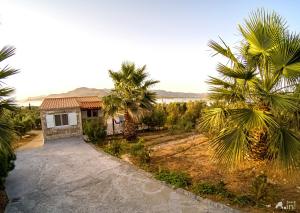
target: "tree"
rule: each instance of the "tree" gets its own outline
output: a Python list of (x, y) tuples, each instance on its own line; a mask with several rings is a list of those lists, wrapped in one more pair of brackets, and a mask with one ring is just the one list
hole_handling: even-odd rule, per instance
[(106, 95), (108, 96), (104, 96), (102, 99), (104, 107), (104, 113), (106, 117), (111, 117), (112, 121), (113, 136), (115, 133), (115, 121), (114, 116), (117, 114), (118, 110), (118, 100), (114, 97), (116, 96), (110, 95)]
[(289, 122), (295, 119), (295, 115), (299, 110), (299, 94), (296, 90), (300, 80), (300, 35), (289, 31), (283, 18), (274, 12), (267, 12), (262, 9), (251, 13), (250, 18), (246, 20), (244, 25), (239, 25), (239, 30), (242, 36), (242, 40), (235, 55), (231, 49), (223, 40), (221, 44), (214, 41), (209, 41), (209, 47), (217, 54), (224, 56), (228, 61), (227, 65), (219, 63), (217, 67), (220, 78), (210, 77), (208, 83), (212, 86), (210, 98), (218, 102), (219, 106), (207, 110), (201, 122), (201, 126), (213, 133), (212, 144), (215, 150), (215, 157), (223, 162), (233, 164), (241, 161), (248, 157), (258, 161), (269, 161), (288, 170), (295, 169), (299, 166), (300, 146), (299, 130)]
[[(13, 127), (7, 115), (7, 111), (11, 111), (15, 109), (13, 102), (14, 101), (8, 97), (14, 92), (14, 88), (4, 87), (3, 84), (4, 84), (3, 80), (10, 76), (15, 75), (18, 71), (8, 66), (4, 66), (4, 68), (0, 68), (0, 188), (3, 183), (4, 179), (8, 173), (14, 166), (13, 161), (15, 160), (15, 156), (11, 146), (11, 143), (14, 137)], [(14, 55), (15, 53), (15, 48), (11, 47), (5, 47), (0, 50), (0, 62), (2, 62), (6, 59)]]
[(104, 100), (109, 99), (113, 107), (107, 107), (113, 109), (112, 112), (115, 112), (115, 108), (119, 112), (124, 113), (125, 122), (124, 125), (124, 137), (128, 140), (132, 140), (136, 138), (137, 132), (137, 124), (144, 116), (147, 112), (151, 111), (156, 100), (156, 93), (148, 90), (150, 87), (159, 82), (160, 81), (148, 80), (147, 81), (148, 73), (144, 71), (146, 70), (146, 65), (142, 66), (144, 67), (137, 68), (134, 63), (124, 62), (126, 63), (122, 63), (121, 70), (116, 72), (109, 70), (109, 74), (112, 79), (114, 83), (114, 88), (111, 93), (108, 97), (104, 98)]
[(165, 122), (166, 122), (167, 114), (164, 108), (164, 104), (156, 104), (156, 105), (151, 112), (146, 115), (142, 120), (142, 123), (146, 125), (147, 125), (148, 128), (152, 129), (156, 128), (160, 128), (164, 126)]

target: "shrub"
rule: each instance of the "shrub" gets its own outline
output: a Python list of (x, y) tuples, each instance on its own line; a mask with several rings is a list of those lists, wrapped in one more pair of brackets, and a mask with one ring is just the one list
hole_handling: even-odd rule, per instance
[(156, 179), (167, 182), (168, 183), (176, 187), (177, 188), (183, 188), (189, 186), (191, 183), (191, 179), (188, 174), (187, 174), (183, 172), (172, 171), (166, 170), (161, 170), (155, 175)]
[(256, 205), (256, 203), (252, 196), (248, 195), (240, 195), (242, 196), (237, 196), (233, 199), (233, 203), (238, 205), (242, 207), (247, 206), (252, 206)]
[(136, 143), (131, 145), (130, 150), (130, 154), (135, 157), (137, 157), (140, 163), (142, 164), (146, 164), (150, 163), (150, 155), (149, 151), (144, 145), (144, 140), (142, 139), (138, 139), (140, 140)]
[(84, 123), (83, 127), (83, 131), (86, 136), (89, 138), (87, 139), (93, 143), (96, 143), (104, 140), (106, 136), (106, 129), (102, 122), (98, 120), (86, 120)]
[(103, 150), (108, 153), (115, 156), (119, 157), (121, 154), (123, 149), (122, 146), (122, 141), (118, 140), (114, 140), (112, 141), (108, 144), (105, 146)]
[(277, 196), (278, 194), (277, 190), (274, 185), (273, 185), (269, 183), (266, 175), (262, 174), (254, 178), (254, 179), (251, 186), (251, 193), (257, 204), (258, 205), (260, 205), (266, 202), (272, 202), (278, 198)]
[(226, 187), (226, 184), (222, 181), (221, 181), (216, 184), (211, 183), (207, 182), (199, 183), (194, 185), (193, 190), (196, 194), (203, 195), (219, 195), (225, 198), (227, 198), (232, 199), (234, 196), (233, 192), (232, 194)]
[(142, 123), (148, 126), (150, 129), (163, 127), (165, 124), (167, 116), (167, 114), (164, 109), (162, 104), (157, 104), (153, 110), (152, 112), (147, 115), (142, 119)]

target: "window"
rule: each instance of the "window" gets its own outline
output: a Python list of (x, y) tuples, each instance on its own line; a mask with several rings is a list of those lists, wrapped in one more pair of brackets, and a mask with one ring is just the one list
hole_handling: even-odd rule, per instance
[(61, 115), (55, 115), (55, 126), (61, 126), (62, 125), (61, 122)]
[(62, 124), (64, 125), (68, 125), (69, 124), (68, 121), (68, 114), (62, 114)]
[(92, 117), (91, 110), (87, 110), (87, 117)]
[(87, 117), (98, 117), (98, 110), (94, 110), (88, 109), (87, 112)]
[(98, 110), (92, 110), (92, 116), (94, 117), (98, 117)]
[(60, 126), (67, 125), (69, 124), (68, 119), (68, 114), (59, 114), (55, 115), (55, 126)]

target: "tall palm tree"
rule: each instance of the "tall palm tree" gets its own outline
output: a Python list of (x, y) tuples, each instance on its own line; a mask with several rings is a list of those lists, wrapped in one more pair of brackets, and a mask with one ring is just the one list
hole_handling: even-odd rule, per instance
[(251, 13), (250, 18), (246, 20), (244, 25), (239, 25), (239, 30), (243, 38), (235, 54), (223, 40), (221, 44), (214, 41), (209, 41), (209, 47), (217, 54), (224, 56), (229, 61), (226, 65), (219, 63), (216, 68), (221, 77), (210, 77), (208, 82), (211, 86), (210, 98), (218, 102), (219, 106), (207, 110), (201, 123), (202, 127), (208, 129), (212, 134), (212, 145), (215, 150), (215, 157), (223, 162), (233, 164), (250, 157), (255, 160), (262, 161), (269, 161), (288, 169), (295, 169), (299, 166), (300, 154), (300, 143), (299, 130), (290, 122), (295, 119), (295, 115), (299, 110), (299, 94), (296, 89), (300, 81), (300, 35), (289, 31), (283, 18), (274, 12), (270, 13), (262, 9)]
[[(3, 80), (10, 76), (15, 75), (18, 71), (15, 69), (11, 68), (8, 66), (4, 66), (4, 68), (0, 68), (0, 188), (3, 183), (4, 179), (7, 175), (9, 171), (13, 168), (13, 160), (15, 160), (15, 156), (13, 151), (11, 147), (11, 143), (13, 139), (14, 132), (9, 119), (6, 115), (7, 111), (11, 111), (15, 109), (13, 102), (14, 101), (8, 97), (14, 92), (14, 88), (4, 87)], [(0, 62), (2, 62), (6, 59), (14, 55), (15, 53), (15, 48), (11, 47), (5, 47), (0, 50)]]
[(102, 98), (102, 99), (104, 106), (104, 113), (106, 117), (111, 117), (112, 121), (112, 125), (113, 135), (115, 134), (115, 121), (114, 116), (117, 114), (118, 110), (118, 105), (117, 107), (118, 101), (117, 103), (113, 95), (108, 95)]
[(128, 140), (132, 140), (136, 138), (137, 134), (137, 124), (140, 120), (147, 112), (151, 111), (156, 100), (156, 93), (148, 90), (150, 87), (159, 82), (160, 81), (147, 80), (148, 74), (145, 70), (146, 70), (146, 64), (142, 67), (137, 68), (134, 63), (124, 62), (121, 66), (121, 70), (116, 72), (109, 70), (109, 74), (112, 79), (114, 83), (114, 88), (111, 93), (107, 98), (104, 98), (104, 100), (109, 99), (113, 107), (110, 107), (114, 113), (116, 108), (118, 112), (124, 113), (125, 120), (124, 127), (124, 137)]

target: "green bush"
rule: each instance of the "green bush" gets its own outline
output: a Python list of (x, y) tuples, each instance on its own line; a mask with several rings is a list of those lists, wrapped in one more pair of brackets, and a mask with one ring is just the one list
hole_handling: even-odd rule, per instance
[(160, 170), (155, 176), (156, 179), (163, 181), (172, 185), (176, 187), (177, 188), (184, 188), (190, 185), (191, 183), (191, 179), (188, 174), (187, 174), (183, 172), (174, 171), (164, 170)]
[(252, 196), (248, 195), (242, 195), (240, 196), (236, 196), (233, 200), (233, 204), (236, 204), (242, 207), (247, 206), (252, 206), (256, 205), (256, 203)]
[(114, 140), (112, 141), (108, 144), (105, 146), (103, 150), (108, 153), (115, 156), (120, 157), (121, 154), (123, 150), (122, 141), (118, 140)]
[(3, 111), (0, 117), (0, 128), (1, 132), (0, 137), (0, 189), (4, 187), (4, 181), (8, 174), (14, 167), (14, 162), (16, 158), (16, 155), (15, 155), (11, 145), (12, 143), (15, 139), (15, 137), (13, 129), (13, 125), (11, 120), (7, 112), (9, 112), (7, 110), (3, 110)]
[(232, 199), (234, 196), (233, 192), (232, 194), (226, 187), (226, 184), (222, 181), (221, 181), (216, 184), (210, 183), (208, 182), (198, 183), (194, 185), (193, 190), (196, 194), (203, 195), (219, 195), (225, 198), (227, 198)]
[(137, 157), (140, 163), (142, 164), (146, 164), (150, 163), (150, 155), (149, 151), (144, 145), (144, 140), (140, 138), (138, 142), (131, 145), (130, 150), (130, 154), (135, 157)]
[(87, 136), (89, 141), (93, 143), (97, 143), (103, 141), (106, 137), (106, 128), (102, 122), (98, 120), (86, 120), (84, 123), (83, 127), (83, 131), (86, 136)]
[(19, 107), (21, 108), (16, 108), (16, 110), (15, 111), (7, 112), (7, 116), (9, 116), (11, 120), (14, 129), (17, 135), (22, 136), (26, 134), (29, 131), (33, 129), (40, 129), (41, 127), (40, 113), (37, 107)]
[(159, 128), (164, 126), (166, 121), (167, 115), (162, 104), (157, 104), (152, 111), (152, 112), (147, 115), (142, 119), (142, 123), (148, 126), (149, 129)]
[(254, 179), (251, 186), (251, 193), (257, 204), (257, 205), (261, 205), (265, 203), (273, 202), (274, 200), (278, 199), (278, 191), (275, 187), (275, 186), (269, 183), (266, 175), (262, 174), (254, 178)]

